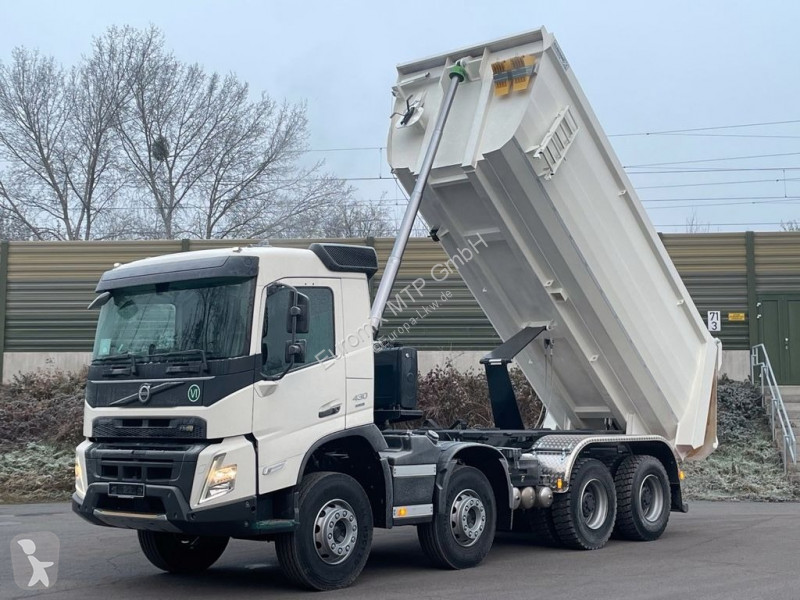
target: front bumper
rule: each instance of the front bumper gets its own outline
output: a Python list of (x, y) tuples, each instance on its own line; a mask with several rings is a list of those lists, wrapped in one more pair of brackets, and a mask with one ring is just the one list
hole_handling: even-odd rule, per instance
[(73, 511), (93, 524), (114, 527), (189, 534), (240, 537), (254, 537), (264, 532), (259, 528), (257, 501), (255, 497), (201, 510), (191, 510), (182, 493), (177, 487), (147, 485), (145, 497), (133, 499), (118, 499), (108, 496), (108, 483), (96, 483), (89, 486), (85, 497), (81, 500), (77, 494), (73, 494), (72, 505)]
[[(84, 471), (84, 481), (81, 487), (85, 494), (73, 494), (73, 511), (93, 524), (114, 527), (178, 533), (253, 538), (294, 530), (297, 518), (290, 508), (286, 494), (257, 496), (254, 478), (256, 468), (253, 447), (243, 438), (231, 438), (218, 443), (154, 444), (139, 442), (86, 442), (77, 449)], [(221, 454), (227, 456), (242, 469), (230, 499), (222, 498), (199, 504), (198, 499), (213, 457)], [(136, 496), (120, 496), (119, 489), (111, 490), (111, 486), (128, 485), (137, 487)]]

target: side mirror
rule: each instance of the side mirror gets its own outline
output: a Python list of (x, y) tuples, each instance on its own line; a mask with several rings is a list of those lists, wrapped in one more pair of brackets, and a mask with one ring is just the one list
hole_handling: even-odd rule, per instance
[(111, 298), (111, 294), (108, 290), (100, 294), (94, 298), (87, 308), (89, 310), (100, 308), (108, 302)]
[(286, 328), (287, 333), (306, 334), (309, 330), (309, 297), (293, 290), (290, 294)]
[(292, 364), (305, 363), (306, 353), (306, 340), (297, 340), (293, 342), (288, 340), (285, 347), (285, 353), (284, 362), (288, 364)]

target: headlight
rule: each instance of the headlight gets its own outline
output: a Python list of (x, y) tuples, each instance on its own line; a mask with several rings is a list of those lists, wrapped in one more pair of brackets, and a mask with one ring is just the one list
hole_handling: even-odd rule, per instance
[(211, 465), (201, 496), (200, 502), (221, 496), (228, 493), (234, 489), (237, 470), (237, 464), (228, 465), (224, 465), (225, 453), (214, 458)]
[(82, 468), (79, 457), (76, 454), (74, 467), (75, 485), (75, 489), (77, 493), (81, 498), (85, 497), (86, 490), (83, 481), (83, 477)]

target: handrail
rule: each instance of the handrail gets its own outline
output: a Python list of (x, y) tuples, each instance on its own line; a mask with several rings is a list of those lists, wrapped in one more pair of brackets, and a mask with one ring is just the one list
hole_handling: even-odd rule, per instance
[(781, 427), (783, 442), (782, 456), (785, 470), (788, 470), (790, 459), (793, 465), (797, 463), (797, 440), (789, 419), (781, 393), (764, 344), (759, 344), (752, 347), (751, 352), (751, 381), (755, 386), (757, 374), (759, 379), (762, 396), (766, 402), (765, 388), (769, 391), (770, 399), (770, 425), (774, 441), (777, 435), (775, 425), (776, 417)]

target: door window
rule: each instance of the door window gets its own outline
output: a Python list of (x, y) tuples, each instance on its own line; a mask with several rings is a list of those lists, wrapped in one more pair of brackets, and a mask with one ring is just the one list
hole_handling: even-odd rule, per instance
[[(333, 305), (333, 293), (330, 288), (311, 286), (295, 288), (309, 298), (308, 308), (309, 312), (309, 332), (304, 334), (297, 334), (297, 339), (306, 341), (305, 362), (294, 364), (292, 371), (334, 357), (335, 351)], [(262, 356), (262, 373), (266, 376), (278, 375), (284, 371), (288, 364), (285, 360), (285, 350), (287, 342), (291, 340), (291, 333), (287, 333), (287, 312), (291, 293), (288, 288), (282, 288), (268, 296), (262, 332), (261, 352)]]

